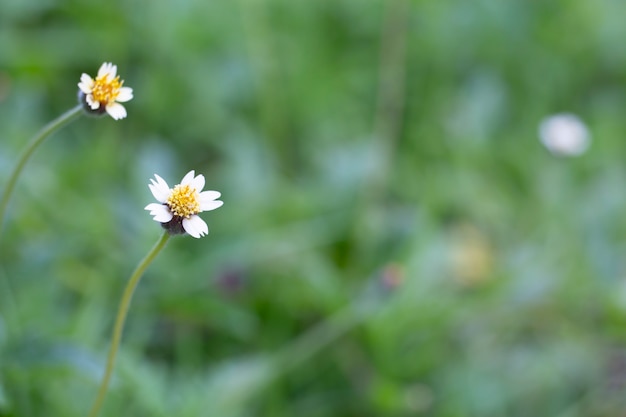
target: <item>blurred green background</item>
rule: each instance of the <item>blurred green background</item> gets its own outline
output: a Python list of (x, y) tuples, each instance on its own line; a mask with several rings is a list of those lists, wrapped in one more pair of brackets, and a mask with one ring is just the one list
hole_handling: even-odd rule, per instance
[[(50, 137), (29, 163), (12, 198), (0, 243), (0, 416), (85, 416), (97, 392), (119, 298), (130, 272), (162, 232), (143, 207), (154, 200), (146, 185), (155, 172), (174, 185), (191, 169), (206, 176), (207, 188), (222, 191), (223, 208), (202, 215), (212, 232), (205, 238), (178, 237), (170, 242), (145, 275), (135, 295), (103, 416), (614, 416), (626, 413), (626, 143), (626, 27), (622, 0), (503, 1), (499, 0), (269, 0), (149, 2), (112, 0), (3, 0), (0, 4), (0, 187), (4, 186), (23, 144), (45, 123), (74, 105), (80, 73), (95, 74), (102, 62), (113, 62), (134, 94), (124, 121), (83, 117)], [(538, 124), (545, 116), (564, 111), (576, 113), (587, 123), (594, 139), (590, 150), (578, 159), (555, 158), (537, 139)]]

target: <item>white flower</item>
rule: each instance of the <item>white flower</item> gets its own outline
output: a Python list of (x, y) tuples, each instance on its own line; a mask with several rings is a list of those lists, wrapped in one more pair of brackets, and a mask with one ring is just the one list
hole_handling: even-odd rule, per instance
[(209, 233), (208, 226), (197, 214), (219, 208), (223, 205), (223, 201), (217, 200), (221, 195), (218, 191), (202, 191), (205, 184), (205, 179), (203, 175), (194, 176), (196, 171), (192, 170), (185, 175), (180, 184), (171, 189), (161, 177), (155, 174), (155, 179), (151, 179), (151, 184), (148, 185), (154, 197), (160, 203), (152, 203), (146, 206), (144, 210), (149, 210), (155, 221), (160, 222), (165, 229), (174, 234), (186, 232), (195, 238), (199, 238)]
[(542, 143), (551, 153), (561, 156), (577, 156), (582, 154), (586, 151), (590, 144), (590, 135), (586, 126), (576, 115), (565, 113), (561, 113), (545, 118), (541, 123), (539, 127), (539, 136)]
[(78, 84), (79, 89), (84, 95), (84, 99), (86, 104), (92, 112), (101, 114), (105, 111), (115, 120), (124, 119), (127, 115), (126, 109), (121, 103), (129, 101), (133, 98), (133, 89), (128, 87), (123, 87), (123, 82), (117, 74), (117, 66), (106, 62), (101, 66), (95, 79), (93, 79), (87, 74), (83, 73)]

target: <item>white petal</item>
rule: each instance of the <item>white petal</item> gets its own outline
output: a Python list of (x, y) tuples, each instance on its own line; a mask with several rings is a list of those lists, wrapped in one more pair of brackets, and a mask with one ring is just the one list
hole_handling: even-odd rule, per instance
[(95, 82), (93, 78), (89, 75), (85, 73), (82, 73), (80, 78), (81, 82), (86, 83), (84, 84), (89, 84), (93, 85)]
[(191, 170), (184, 176), (180, 183), (180, 185), (189, 185), (192, 181), (193, 180), (195, 175), (195, 171), (193, 170)]
[(190, 183), (190, 187), (194, 189), (199, 192), (201, 192), (205, 184), (205, 177), (202, 175), (197, 175)]
[(97, 78), (99, 78), (103, 76), (109, 72), (110, 63), (104, 62), (99, 69), (97, 74)]
[(157, 181), (157, 183), (166, 188), (169, 189), (169, 185), (167, 183), (163, 178), (156, 174), (154, 175)]
[(117, 73), (117, 66), (112, 64), (110, 64), (110, 68), (108, 74), (109, 72), (109, 80), (113, 80), (116, 77)]
[(216, 209), (223, 205), (222, 201), (216, 200), (221, 196), (221, 192), (209, 190), (203, 192), (199, 194), (199, 199), (202, 212), (203, 211), (208, 211)]
[(207, 202), (201, 201), (200, 203), (200, 207), (202, 211), (209, 211), (214, 210), (222, 206), (223, 205), (223, 201), (219, 200), (213, 200)]
[(81, 76), (81, 80), (78, 84), (79, 89), (84, 93), (89, 95), (92, 91), (94, 84), (94, 80), (87, 74), (83, 73)]
[(151, 203), (145, 207), (145, 210), (150, 210), (150, 215), (152, 215), (154, 220), (161, 223), (167, 223), (173, 218), (173, 214), (169, 211), (168, 207), (162, 204), (155, 203)]
[(100, 108), (100, 102), (96, 101), (93, 100), (93, 96), (92, 94), (88, 94), (85, 98), (87, 103), (90, 107), (92, 110), (96, 110)]
[(91, 88), (87, 85), (81, 82), (79, 84), (78, 82), (78, 87), (82, 93), (86, 94), (90, 94), (92, 92), (92, 88)]
[(162, 178), (155, 174), (157, 181), (151, 180), (152, 184), (148, 185), (155, 199), (161, 203), (165, 203), (169, 197), (171, 193), (171, 191), (168, 185)]
[(125, 118), (127, 115), (126, 109), (121, 104), (114, 102), (107, 104), (106, 109), (107, 113), (115, 120), (119, 120)]
[(209, 202), (217, 199), (221, 196), (221, 192), (211, 190), (207, 190), (200, 193), (199, 196), (201, 202)]
[(116, 99), (117, 102), (125, 102), (130, 101), (133, 97), (133, 92), (132, 88), (128, 87), (121, 87), (119, 91), (119, 93)]
[(117, 67), (111, 63), (106, 63), (106, 62), (101, 65), (101, 66), (98, 72), (97, 77), (100, 78), (106, 76), (111, 80), (115, 78), (117, 70)]
[(203, 236), (208, 234), (209, 230), (207, 225), (198, 215), (194, 215), (187, 219), (183, 219), (182, 223), (183, 227), (188, 234), (195, 238), (199, 238)]

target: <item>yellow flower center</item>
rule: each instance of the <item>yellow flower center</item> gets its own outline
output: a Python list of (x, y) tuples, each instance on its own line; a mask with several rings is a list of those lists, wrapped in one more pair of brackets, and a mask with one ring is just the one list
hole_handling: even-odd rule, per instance
[(110, 81), (107, 73), (104, 76), (96, 78), (92, 91), (93, 99), (98, 102), (105, 105), (114, 102), (119, 95), (119, 91), (123, 84), (123, 81), (120, 81), (119, 76), (111, 80)]
[(200, 212), (199, 193), (188, 185), (176, 185), (166, 203), (169, 207), (172, 213), (176, 216), (187, 218)]

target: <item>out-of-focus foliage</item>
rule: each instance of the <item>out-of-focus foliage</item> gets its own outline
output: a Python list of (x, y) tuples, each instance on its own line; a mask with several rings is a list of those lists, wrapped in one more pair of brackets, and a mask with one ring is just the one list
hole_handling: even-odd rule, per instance
[[(174, 238), (144, 276), (133, 301), (114, 378), (102, 415), (199, 416), (616, 416), (626, 411), (626, 51), (623, 1), (300, 0), (180, 1), (176, 2), (3, 0), (0, 4), (0, 188), (24, 144), (39, 127), (73, 105), (81, 72), (94, 74), (103, 61), (112, 61), (135, 94), (124, 121), (84, 117), (50, 137), (29, 163), (17, 187), (0, 240), (0, 416), (85, 416), (96, 393), (107, 350), (113, 318), (126, 278), (161, 232), (142, 207), (153, 201), (146, 182), (156, 172), (172, 184), (191, 168), (207, 177), (207, 188), (223, 192), (224, 208), (203, 215), (211, 231), (206, 239)], [(570, 159), (552, 157), (539, 143), (536, 129), (546, 115), (571, 111), (587, 123), (593, 142), (586, 154)]]

